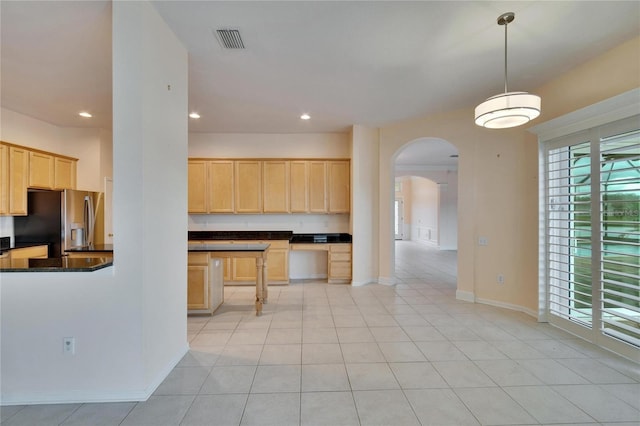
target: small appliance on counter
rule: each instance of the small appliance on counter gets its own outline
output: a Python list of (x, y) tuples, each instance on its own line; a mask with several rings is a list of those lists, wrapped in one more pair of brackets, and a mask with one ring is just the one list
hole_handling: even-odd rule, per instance
[(10, 237), (0, 237), (0, 255), (4, 253), (5, 251), (10, 249)]
[(103, 220), (102, 193), (76, 190), (53, 191), (47, 190), (33, 190), (28, 192), (28, 216), (14, 216), (14, 235), (16, 244), (25, 243), (49, 243), (49, 257), (62, 257), (67, 249), (80, 247), (86, 247), (96, 243), (100, 244), (104, 242), (102, 225), (96, 227), (96, 222), (102, 224)]

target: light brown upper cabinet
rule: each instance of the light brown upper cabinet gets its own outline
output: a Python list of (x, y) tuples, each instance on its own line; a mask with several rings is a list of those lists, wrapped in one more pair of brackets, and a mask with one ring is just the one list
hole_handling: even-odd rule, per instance
[(73, 159), (61, 157), (54, 157), (54, 172), (53, 189), (59, 190), (66, 189), (76, 189), (76, 175), (77, 161)]
[(314, 213), (327, 213), (327, 168), (326, 161), (308, 161), (309, 173), (308, 187), (309, 195), (309, 212)]
[(234, 213), (234, 161), (226, 160), (194, 160), (188, 161), (188, 213)]
[(207, 213), (207, 162), (205, 161), (189, 160), (188, 165), (188, 213)]
[(290, 208), (289, 197), (290, 175), (290, 162), (282, 160), (280, 161), (263, 161), (263, 213), (288, 213)]
[(329, 213), (348, 213), (350, 210), (350, 165), (348, 161), (328, 161), (329, 187), (328, 191), (329, 197), (328, 204), (328, 209)]
[(214, 213), (234, 213), (234, 183), (235, 179), (234, 170), (234, 161), (210, 161), (208, 166), (209, 174), (209, 187), (208, 191), (209, 207), (209, 212)]
[(305, 213), (309, 211), (309, 194), (308, 187), (309, 169), (307, 161), (290, 161), (290, 209), (291, 213)]
[(219, 213), (234, 214), (255, 213), (300, 213), (330, 214), (350, 213), (350, 160), (300, 159), (279, 159), (267, 160), (245, 159), (219, 159), (195, 158), (189, 160), (189, 200), (188, 209), (189, 213)]
[(0, 215), (27, 215), (27, 188), (44, 189), (75, 189), (76, 181), (77, 159), (35, 149), (31, 149), (5, 142), (0, 142)]
[(17, 146), (9, 146), (9, 215), (27, 215), (27, 192), (29, 173), (28, 175), (29, 165), (29, 153), (27, 149)]
[(8, 146), (0, 144), (0, 215), (5, 215), (9, 213), (9, 150)]
[(235, 163), (235, 211), (238, 213), (261, 213), (263, 208), (262, 201), (262, 162), (255, 160), (237, 160)]
[(29, 152), (29, 181), (28, 185), (30, 188), (47, 189), (53, 189), (54, 173), (54, 157), (51, 155), (39, 152)]

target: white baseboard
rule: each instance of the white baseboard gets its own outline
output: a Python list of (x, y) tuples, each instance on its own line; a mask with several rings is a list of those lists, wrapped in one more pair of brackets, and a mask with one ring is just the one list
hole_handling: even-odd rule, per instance
[[(305, 277), (300, 277), (290, 276), (290, 280), (324, 280), (328, 279), (328, 275), (326, 273), (324, 274), (310, 274), (303, 276)], [(251, 283), (251, 285), (255, 285), (255, 283)]]
[(538, 320), (538, 312), (525, 307), (513, 304), (492, 300), (488, 299), (476, 298), (476, 302), (488, 305), (507, 309), (524, 313)]
[(146, 401), (185, 355), (190, 348), (186, 343), (177, 354), (144, 390), (134, 390), (121, 392), (113, 391), (92, 391), (82, 390), (46, 392), (35, 392), (3, 394), (0, 406), (23, 405), (50, 404), (75, 403), (96, 403), (119, 402), (131, 402)]
[(456, 299), (459, 300), (474, 303), (479, 303), (483, 304), (507, 309), (524, 313), (531, 316), (537, 320), (539, 319), (538, 312), (522, 306), (488, 299), (477, 298), (473, 292), (458, 290), (456, 290)]
[(379, 284), (383, 285), (392, 286), (396, 284), (396, 281), (394, 277), (378, 277), (377, 282)]
[(468, 302), (474, 303), (475, 301), (475, 296), (473, 292), (464, 291), (460, 290), (456, 290), (456, 299)]

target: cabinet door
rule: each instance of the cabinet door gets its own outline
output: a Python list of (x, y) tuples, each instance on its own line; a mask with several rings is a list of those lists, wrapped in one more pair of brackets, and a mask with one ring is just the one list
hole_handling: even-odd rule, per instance
[(239, 160), (235, 162), (235, 174), (236, 178), (235, 193), (235, 211), (238, 213), (258, 213), (262, 212), (262, 187), (261, 183), (262, 177), (262, 165), (260, 161)]
[(9, 213), (9, 150), (8, 146), (4, 145), (0, 145), (0, 215), (5, 215)]
[(289, 186), (290, 180), (289, 176), (290, 170), (290, 166), (288, 161), (263, 161), (263, 202), (264, 206), (263, 211), (266, 213), (289, 213)]
[(76, 185), (76, 160), (58, 157), (54, 157), (54, 189), (75, 189)]
[(328, 280), (344, 280), (351, 279), (351, 262), (329, 262)]
[(196, 265), (192, 266), (188, 266), (187, 304), (187, 309), (209, 309), (209, 278), (208, 273), (209, 267), (204, 265)]
[(9, 214), (16, 215), (27, 215), (27, 192), (29, 161), (28, 151), (26, 149), (13, 146), (9, 148)]
[(32, 188), (51, 189), (53, 188), (54, 173), (54, 158), (50, 155), (37, 152), (29, 152), (29, 181), (28, 186)]
[(348, 213), (350, 210), (350, 163), (347, 161), (333, 161), (328, 162), (329, 176), (329, 187), (328, 191), (329, 197), (329, 213)]
[(305, 213), (309, 211), (308, 168), (308, 162), (304, 161), (290, 161), (290, 209), (291, 213)]
[(309, 211), (313, 213), (327, 213), (327, 184), (326, 161), (309, 161)]
[(230, 258), (224, 258), (223, 261), (223, 281), (226, 282), (230, 282), (232, 279), (232, 259)]
[(188, 163), (188, 213), (207, 213), (207, 202), (206, 198), (207, 194), (206, 190), (207, 184), (207, 161), (190, 161)]
[(234, 165), (233, 161), (210, 161), (208, 166), (209, 168), (209, 185), (207, 195), (209, 202), (209, 212), (214, 213), (234, 213), (234, 182), (235, 178), (234, 171)]
[(267, 266), (267, 276), (268, 282), (289, 282), (288, 257), (288, 249), (270, 249), (268, 253)]
[(256, 259), (252, 257), (250, 258), (236, 258), (232, 259), (233, 271), (233, 281), (249, 281), (255, 283), (257, 275), (256, 268)]

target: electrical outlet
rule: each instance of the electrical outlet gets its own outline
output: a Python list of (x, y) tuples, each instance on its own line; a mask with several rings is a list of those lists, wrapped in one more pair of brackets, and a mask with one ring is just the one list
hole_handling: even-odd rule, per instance
[(478, 244), (481, 246), (488, 246), (488, 238), (486, 237), (482, 237), (481, 235), (478, 240)]
[(63, 340), (63, 353), (66, 355), (75, 355), (75, 338), (73, 337), (64, 337)]
[(497, 277), (497, 283), (500, 284), (504, 284), (505, 281), (504, 276), (503, 274), (498, 274)]

